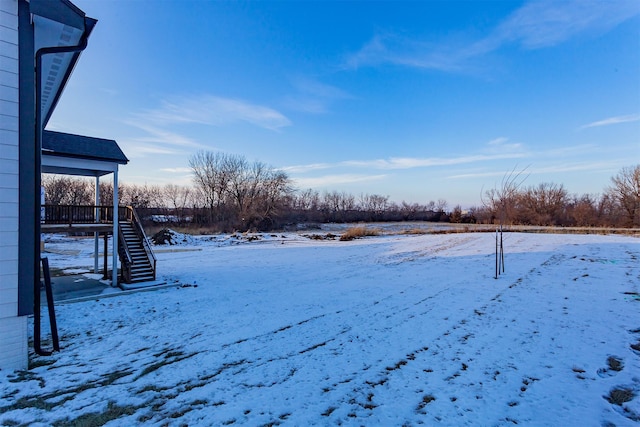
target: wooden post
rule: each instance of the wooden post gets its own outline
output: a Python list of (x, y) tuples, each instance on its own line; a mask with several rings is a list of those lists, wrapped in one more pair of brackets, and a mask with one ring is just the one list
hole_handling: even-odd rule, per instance
[(104, 232), (104, 255), (103, 253), (104, 260), (104, 264), (103, 266), (104, 270), (103, 279), (108, 279), (108, 232)]
[[(99, 177), (96, 177), (95, 184), (95, 204), (94, 221), (96, 224), (100, 223), (100, 211), (99, 207), (100, 203), (99, 186)], [(94, 232), (94, 273), (99, 273), (99, 232)]]
[(112, 244), (113, 248), (112, 261), (112, 286), (117, 288), (118, 284), (118, 233), (119, 227), (118, 222), (119, 218), (118, 199), (118, 170), (116, 166), (116, 169), (113, 173), (113, 233)]

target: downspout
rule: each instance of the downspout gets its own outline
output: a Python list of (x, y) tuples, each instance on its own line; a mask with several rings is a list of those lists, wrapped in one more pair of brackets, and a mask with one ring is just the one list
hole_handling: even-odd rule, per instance
[(34, 170), (36, 175), (34, 185), (34, 195), (38, 198), (35, 204), (34, 227), (34, 235), (37, 237), (34, 240), (34, 310), (34, 349), (37, 354), (45, 356), (49, 355), (53, 352), (43, 350), (41, 346), (41, 293), (40, 270), (40, 258), (41, 254), (40, 249), (41, 227), (40, 197), (41, 189), (41, 166), (42, 140), (43, 126), (42, 122), (41, 89), (42, 57), (48, 54), (82, 52), (87, 46), (88, 42), (88, 35), (85, 30), (77, 46), (51, 47), (39, 48), (35, 55), (35, 110), (35, 161)]

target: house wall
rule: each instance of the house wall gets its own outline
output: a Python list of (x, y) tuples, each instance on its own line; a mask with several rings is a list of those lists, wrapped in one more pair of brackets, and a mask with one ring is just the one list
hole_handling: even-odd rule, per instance
[(27, 368), (28, 360), (27, 341), (27, 316), (18, 316), (18, 307), (19, 197), (19, 93), (18, 0), (1, 0), (0, 5), (0, 370), (4, 371)]

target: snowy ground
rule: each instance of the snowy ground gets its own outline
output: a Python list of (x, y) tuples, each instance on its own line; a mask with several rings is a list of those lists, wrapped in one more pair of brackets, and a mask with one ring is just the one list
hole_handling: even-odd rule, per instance
[[(150, 425), (439, 425), (636, 426), (640, 418), (640, 244), (638, 237), (512, 233), (505, 237), (506, 274), (494, 280), (494, 235), (486, 233), (440, 235), (384, 236), (351, 241), (313, 240), (294, 234), (265, 235), (251, 243), (239, 236), (219, 236), (188, 240), (170, 251), (157, 251), (159, 273), (167, 282), (181, 284), (166, 289), (56, 306), (63, 350), (51, 357), (32, 356), (30, 371), (10, 374), (0, 372), (0, 424), (7, 425), (98, 425), (127, 426), (143, 423)], [(58, 253), (49, 256), (52, 267), (79, 268), (91, 266), (92, 239), (53, 238), (47, 245)]]

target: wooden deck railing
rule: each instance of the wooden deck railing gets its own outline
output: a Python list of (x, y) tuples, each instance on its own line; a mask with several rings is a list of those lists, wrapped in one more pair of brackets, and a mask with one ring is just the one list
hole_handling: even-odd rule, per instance
[[(50, 227), (59, 228), (73, 227), (77, 229), (92, 227), (102, 224), (101, 228), (113, 223), (114, 208), (110, 206), (95, 206), (85, 205), (81, 206), (59, 205), (43, 205), (44, 215), (42, 223)], [(156, 277), (156, 268), (157, 260), (140, 220), (134, 208), (120, 206), (118, 210), (118, 221), (122, 223), (126, 222), (130, 223), (145, 253), (153, 272), (153, 281)], [(132, 255), (121, 226), (118, 233), (118, 252), (122, 265), (121, 274), (125, 283), (132, 283), (132, 267), (134, 263)], [(104, 230), (105, 240), (109, 232)]]
[[(43, 223), (48, 224), (95, 224), (102, 223), (107, 224), (113, 222), (113, 214), (114, 210), (113, 206), (99, 206), (83, 205), (79, 206), (63, 205), (43, 205), (44, 213)], [(128, 208), (122, 206), (118, 208), (119, 220), (132, 220), (132, 214)]]

